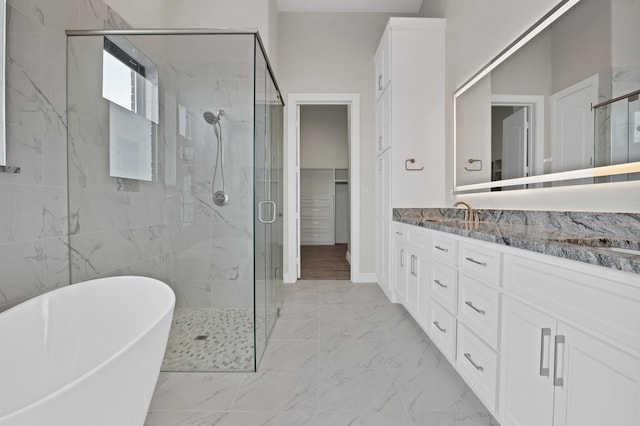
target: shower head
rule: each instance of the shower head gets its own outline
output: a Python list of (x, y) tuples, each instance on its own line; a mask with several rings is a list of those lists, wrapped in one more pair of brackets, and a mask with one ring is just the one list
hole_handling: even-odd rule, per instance
[(225, 114), (223, 110), (219, 110), (215, 113), (208, 111), (204, 112), (203, 117), (206, 122), (210, 124), (215, 124), (219, 122), (221, 117)]

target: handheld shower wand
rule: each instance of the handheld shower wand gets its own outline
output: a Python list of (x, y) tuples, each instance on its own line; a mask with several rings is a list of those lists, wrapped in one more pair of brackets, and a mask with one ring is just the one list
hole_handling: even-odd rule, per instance
[[(217, 144), (217, 150), (211, 188), (214, 203), (218, 206), (223, 206), (227, 204), (229, 200), (228, 194), (225, 191), (224, 163), (223, 154), (222, 130), (220, 121), (222, 116), (224, 116), (224, 110), (219, 110), (214, 113), (210, 111), (204, 112), (203, 117), (205, 121), (213, 126)], [(218, 164), (220, 167), (220, 174), (222, 182), (222, 186), (221, 190), (216, 191), (215, 186), (218, 168)]]

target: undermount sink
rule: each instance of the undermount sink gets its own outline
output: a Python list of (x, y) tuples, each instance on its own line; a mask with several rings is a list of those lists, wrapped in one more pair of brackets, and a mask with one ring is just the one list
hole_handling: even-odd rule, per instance
[(640, 250), (636, 249), (616, 247), (611, 247), (613, 240), (608, 238), (574, 238), (550, 238), (546, 240), (561, 243), (577, 245), (580, 246), (606, 250), (618, 253), (635, 255), (640, 256)]
[(625, 248), (609, 247), (604, 247), (604, 249), (619, 253), (628, 254), (639, 256), (640, 256), (640, 250), (629, 249)]

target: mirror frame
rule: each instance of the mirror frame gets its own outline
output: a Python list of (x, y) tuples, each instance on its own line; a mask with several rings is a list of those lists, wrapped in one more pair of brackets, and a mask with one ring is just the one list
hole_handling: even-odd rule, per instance
[(5, 107), (5, 77), (6, 37), (6, 0), (0, 0), (0, 79), (0, 156), (0, 166), (6, 166), (6, 130)]
[(457, 102), (458, 98), (532, 39), (578, 3), (581, 0), (562, 0), (546, 14), (485, 65), (468, 80), (455, 90), (453, 97), (453, 187), (454, 193), (485, 190), (498, 187), (503, 187), (577, 179), (599, 177), (640, 172), (640, 162), (636, 162), (561, 172), (503, 180), (463, 185), (457, 185)]

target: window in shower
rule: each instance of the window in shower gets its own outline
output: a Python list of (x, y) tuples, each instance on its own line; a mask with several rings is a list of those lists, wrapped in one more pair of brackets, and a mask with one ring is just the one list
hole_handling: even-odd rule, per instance
[(102, 92), (104, 98), (110, 101), (109, 110), (109, 118), (110, 176), (145, 181), (154, 181), (156, 158), (156, 138), (158, 119), (158, 67), (123, 37), (104, 38)]

